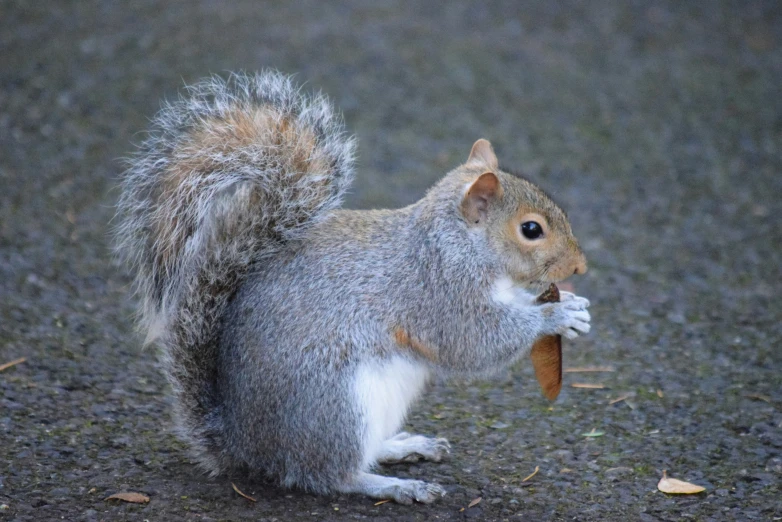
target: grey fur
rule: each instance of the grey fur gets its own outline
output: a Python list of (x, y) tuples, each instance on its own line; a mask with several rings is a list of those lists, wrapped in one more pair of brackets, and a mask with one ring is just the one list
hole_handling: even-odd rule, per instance
[[(303, 96), (287, 76), (272, 72), (253, 75), (235, 74), (226, 81), (216, 76), (187, 88), (186, 95), (164, 106), (154, 119), (151, 132), (129, 164), (118, 206), (117, 251), (136, 272), (135, 285), (141, 299), (140, 326), (149, 341), (157, 340), (162, 349), (164, 366), (176, 397), (176, 416), (180, 434), (188, 441), (199, 463), (213, 475), (232, 467), (222, 456), (225, 445), (215, 385), (219, 326), (227, 301), (233, 295), (248, 266), (275, 253), (338, 206), (352, 178), (354, 139), (344, 136), (343, 123), (325, 98)], [(236, 113), (245, 113), (265, 104), (314, 132), (317, 143), (316, 159), (325, 158), (331, 169), (295, 179), (297, 173), (286, 169), (284, 158), (290, 143), (278, 148), (262, 142), (241, 149), (208, 151), (209, 171), (198, 172), (172, 191), (167, 188), (167, 177), (178, 162), (186, 161), (179, 152), (194, 140), (195, 133)], [(176, 223), (171, 234), (162, 238), (157, 231), (168, 222)], [(319, 190), (324, 181), (328, 190)]]
[[(418, 455), (437, 461), (447, 449), (447, 440), (418, 437), (403, 445), (394, 437), (367, 460), (368, 413), (357, 401), (356, 380), (361, 368), (385, 368), (394, 357), (442, 375), (487, 375), (522, 357), (540, 335), (588, 332), (588, 301), (574, 296), (562, 302), (535, 307), (524, 292), (512, 302), (498, 303), (492, 294), (493, 283), (513, 268), (539, 262), (514, 252), (496, 232), (510, 216), (526, 205), (543, 214), (562, 237), (562, 244), (524, 284), (540, 283), (552, 264), (583, 258), (561, 210), (530, 182), (496, 171), (504, 190), (481, 223), (467, 222), (460, 211), (466, 186), (485, 170), (469, 164), (452, 171), (419, 202), (399, 210), (353, 211), (336, 209), (350, 179), (354, 141), (344, 137), (342, 124), (324, 99), (302, 97), (287, 78), (274, 72), (222, 80), (212, 79), (187, 90), (189, 96), (165, 107), (156, 119), (153, 131), (128, 171), (120, 204), (119, 247), (137, 274), (136, 284), (142, 299), (142, 325), (162, 347), (168, 377), (174, 389), (179, 427), (201, 465), (212, 474), (242, 467), (272, 477), (281, 484), (318, 492), (361, 492), (374, 497), (430, 502), (445, 492), (438, 486), (368, 474), (366, 462), (408, 460)], [(331, 166), (327, 171), (292, 174), (283, 167), (298, 164), (285, 155), (301, 144), (284, 142), (254, 150), (250, 144), (192, 159), (203, 152), (195, 145), (216, 143), (203, 129), (227, 129), (220, 121), (236, 114), (256, 114), (260, 105), (301, 121), (301, 133), (315, 136), (316, 152), (329, 160), (306, 164)], [(402, 346), (394, 334), (399, 328), (415, 337), (419, 349)], [(202, 169), (194, 173), (182, 168), (188, 161)]]

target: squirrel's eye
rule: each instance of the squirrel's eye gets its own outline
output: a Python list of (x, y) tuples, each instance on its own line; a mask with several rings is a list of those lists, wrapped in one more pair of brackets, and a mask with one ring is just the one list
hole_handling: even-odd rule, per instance
[(521, 224), (521, 230), (524, 237), (528, 239), (533, 240), (540, 238), (543, 234), (543, 230), (540, 224), (534, 221), (528, 221)]

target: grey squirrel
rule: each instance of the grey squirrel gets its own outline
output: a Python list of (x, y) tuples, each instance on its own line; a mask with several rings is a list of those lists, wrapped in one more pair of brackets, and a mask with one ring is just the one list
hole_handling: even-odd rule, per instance
[(161, 349), (163, 365), (174, 394), (176, 425), (200, 466), (213, 475), (242, 469), (313, 493), (358, 493), (402, 503), (431, 502), (446, 492), (440, 485), (373, 474), (377, 464), (423, 459), (438, 461), (450, 451), (447, 440), (399, 432), (408, 410), (432, 376), (483, 376), (506, 367), (527, 353), (540, 336), (558, 334), (572, 338), (591, 329), (587, 300), (562, 291), (561, 302), (538, 305), (528, 289), (586, 272), (586, 262), (563, 211), (531, 182), (501, 170), (489, 141), (477, 140), (466, 162), (445, 175), (420, 201), (401, 209), (361, 211), (338, 209), (353, 176), (354, 139), (345, 135), (343, 122), (324, 97), (303, 94), (290, 78), (275, 71), (205, 79), (162, 108), (124, 176), (118, 208), (118, 251), (133, 270), (140, 301), (140, 327)]

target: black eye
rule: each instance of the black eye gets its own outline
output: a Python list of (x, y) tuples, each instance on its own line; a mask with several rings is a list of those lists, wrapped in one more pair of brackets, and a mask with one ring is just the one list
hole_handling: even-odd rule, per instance
[(528, 239), (533, 240), (540, 238), (543, 234), (543, 230), (540, 224), (534, 221), (528, 221), (521, 224), (521, 230), (524, 237)]

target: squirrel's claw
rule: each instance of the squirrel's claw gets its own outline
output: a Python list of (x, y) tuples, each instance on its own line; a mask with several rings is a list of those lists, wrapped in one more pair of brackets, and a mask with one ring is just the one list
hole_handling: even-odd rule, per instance
[(410, 505), (415, 501), (426, 504), (431, 503), (444, 496), (446, 492), (444, 488), (438, 484), (414, 480), (407, 480), (395, 487), (391, 497), (398, 503), (406, 505)]
[(553, 328), (555, 334), (559, 334), (568, 339), (573, 339), (590, 331), (591, 327), (590, 323), (591, 317), (589, 313), (586, 309), (589, 305), (589, 300), (571, 294), (572, 297), (568, 296), (566, 301), (544, 305), (552, 307), (555, 311), (550, 315), (551, 319), (555, 324)]

